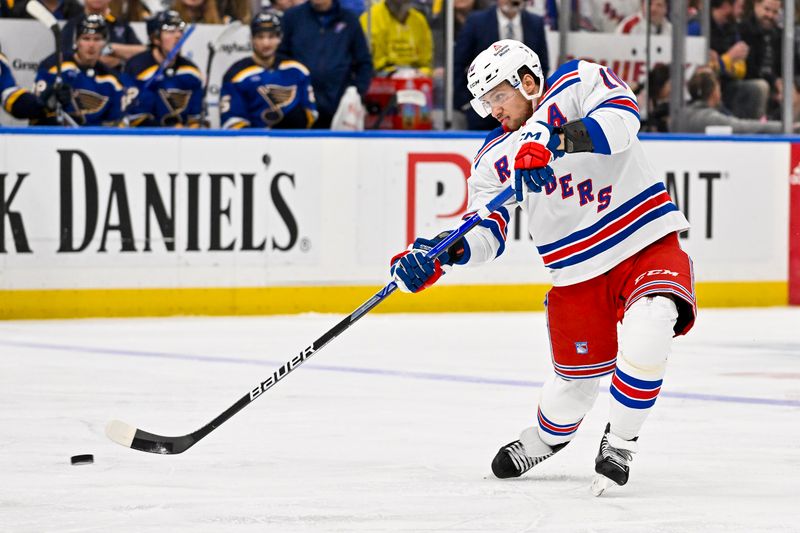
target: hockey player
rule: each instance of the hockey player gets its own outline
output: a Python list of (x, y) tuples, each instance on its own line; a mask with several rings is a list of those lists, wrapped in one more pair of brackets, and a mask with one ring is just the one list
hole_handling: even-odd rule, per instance
[(126, 75), (134, 80), (133, 85), (128, 91), (131, 104), (126, 111), (131, 125), (138, 126), (178, 126), (199, 127), (202, 108), (203, 90), (203, 78), (197, 66), (179, 53), (171, 63), (159, 74), (159, 67), (181, 38), (186, 25), (177, 12), (172, 10), (162, 12), (147, 20), (146, 25), (150, 40), (150, 49), (131, 58), (126, 67)]
[[(64, 111), (69, 114), (77, 124), (90, 126), (107, 125), (120, 125), (123, 120), (122, 102), (124, 89), (117, 73), (98, 61), (107, 40), (108, 32), (106, 21), (101, 15), (85, 15), (76, 26), (74, 53), (65, 57), (62, 66), (62, 80), (72, 88), (68, 105), (64, 105)], [(57, 76), (56, 58), (54, 54), (41, 62), (36, 78), (36, 91), (39, 96), (45, 95), (56, 82)], [(46, 118), (30, 122), (34, 124), (57, 124), (55, 114), (49, 113)]]
[(11, 67), (6, 57), (0, 52), (0, 103), (5, 111), (17, 119), (44, 119), (48, 113), (55, 113), (58, 101), (63, 106), (70, 102), (71, 95), (71, 88), (67, 85), (51, 86), (39, 97), (24, 88), (17, 86)]
[[(493, 115), (502, 125), (490, 133), (475, 158), (468, 184), (470, 212), (484, 205), (511, 183), (528, 220), (529, 231), (554, 283), (545, 303), (554, 372), (543, 386), (534, 425), (522, 431), (520, 438), (501, 448), (491, 464), (497, 478), (518, 477), (568, 444), (596, 399), (601, 378), (612, 374), (610, 415), (595, 463), (594, 493), (599, 494), (611, 484), (625, 485), (641, 428), (660, 391), (673, 336), (685, 334), (693, 325), (696, 310), (690, 257), (680, 249), (677, 233), (690, 227), (649, 164), (637, 136), (640, 120), (634, 94), (608, 67), (576, 59), (561, 66), (544, 82), (538, 56), (519, 41), (500, 40), (478, 55), (468, 71), (468, 87), (474, 97), (472, 105), (481, 116)], [(393, 258), (391, 272), (401, 291), (417, 292), (433, 284), (447, 267), (484, 264), (504, 252), (512, 199), (434, 261), (423, 254), (448, 233), (429, 239), (417, 239), (407, 250)]]
[(220, 101), (221, 124), (224, 129), (238, 129), (248, 127), (271, 128), (309, 128), (317, 118), (317, 110), (308, 69), (298, 61), (277, 59), (276, 52), (281, 40), (281, 18), (274, 13), (266, 12), (256, 16), (251, 23), (251, 31), (253, 55), (232, 65), (224, 75)]

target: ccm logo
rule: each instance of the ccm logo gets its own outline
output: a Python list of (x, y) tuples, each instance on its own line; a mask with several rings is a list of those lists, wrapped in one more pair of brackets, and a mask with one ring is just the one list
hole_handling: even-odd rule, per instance
[(677, 272), (673, 272), (665, 269), (657, 269), (653, 270), (645, 272), (647, 273), (642, 274), (635, 279), (635, 284), (638, 284), (641, 279), (648, 276), (659, 275), (669, 275), (675, 277), (679, 276)]

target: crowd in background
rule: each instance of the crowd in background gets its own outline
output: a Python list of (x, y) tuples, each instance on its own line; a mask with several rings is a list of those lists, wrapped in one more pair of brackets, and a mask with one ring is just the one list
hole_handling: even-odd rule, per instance
[[(331, 127), (349, 87), (365, 103), (374, 79), (431, 79), (441, 88), (444, 71), (444, 0), (119, 0), (41, 0), (57, 19), (67, 21), (62, 34), (66, 68), (58, 80), (53, 58), (43, 58), (33, 93), (9, 83), (1, 86), (4, 110), (37, 124), (61, 123), (65, 120), (85, 124), (201, 127), (208, 124), (203, 71), (180, 54), (169, 54), (191, 23), (228, 24), (235, 20), (251, 26), (254, 56), (225, 75), (219, 109), (222, 127)], [(640, 82), (631, 85), (640, 100), (645, 131), (672, 131), (677, 123), (682, 131), (703, 132), (710, 126), (726, 126), (737, 132), (780, 132), (781, 98), (787, 85), (799, 102), (798, 82), (782, 80), (781, 0), (711, 0), (710, 14), (702, 14), (697, 0), (690, 1), (687, 34), (699, 36), (703, 15), (710, 18), (710, 51), (707, 64), (696, 69), (686, 85), (690, 100), (676, 121), (669, 110), (671, 88), (668, 65), (656, 64), (648, 74), (649, 96)], [(496, 127), (495, 119), (478, 117), (470, 107), (465, 73), (475, 55), (498, 39), (518, 39), (537, 52), (546, 75), (558, 65), (550, 65), (545, 29), (558, 29), (557, 0), (455, 0), (454, 107), (464, 126), (479, 131)], [(570, 30), (630, 34), (671, 34), (668, 0), (591, 0), (574, 3)], [(0, 18), (26, 18), (25, 0), (0, 0)], [(129, 25), (138, 21), (146, 21), (149, 41), (142, 44)], [(9, 79), (8, 64), (0, 62), (4, 79)], [(92, 80), (78, 79), (91, 68)], [(100, 17), (106, 27), (90, 28)], [(649, 1), (649, 24), (645, 17), (645, 1)], [(98, 112), (101, 96), (107, 107)]]

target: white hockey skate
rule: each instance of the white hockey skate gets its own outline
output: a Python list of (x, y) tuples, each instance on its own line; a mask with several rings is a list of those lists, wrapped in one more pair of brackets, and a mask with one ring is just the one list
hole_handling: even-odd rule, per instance
[(638, 437), (627, 441), (610, 433), (610, 424), (607, 424), (604, 435), (601, 440), (599, 451), (595, 461), (595, 470), (596, 474), (591, 485), (591, 491), (596, 496), (600, 496), (610, 487), (624, 485), (628, 482), (630, 466), (633, 456), (638, 451), (637, 443)]
[(569, 443), (563, 443), (552, 447), (543, 442), (539, 437), (537, 427), (532, 427), (524, 430), (521, 435), (519, 440), (514, 441), (502, 447), (497, 453), (491, 464), (492, 470), (495, 476), (501, 479), (505, 479), (520, 476), (564, 447)]

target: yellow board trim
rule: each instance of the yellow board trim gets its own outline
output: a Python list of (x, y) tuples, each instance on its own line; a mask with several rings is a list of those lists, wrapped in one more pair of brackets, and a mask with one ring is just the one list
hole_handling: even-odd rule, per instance
[[(30, 319), (191, 315), (261, 315), (312, 312), (349, 314), (377, 291), (379, 287), (353, 286), (330, 286), (324, 287), (213, 288), (159, 289), (11, 290), (0, 291), (0, 319)], [(516, 285), (438, 286), (416, 295), (399, 293), (392, 296), (376, 308), (374, 312), (482, 312), (505, 311), (542, 311), (545, 294), (551, 286), (542, 285)], [(788, 304), (788, 282), (708, 282), (696, 284), (699, 307), (732, 307), (783, 306)]]

